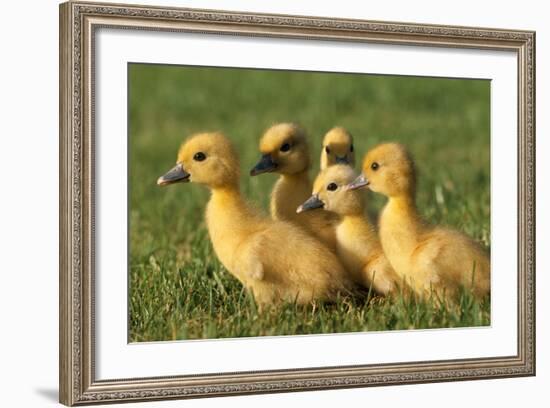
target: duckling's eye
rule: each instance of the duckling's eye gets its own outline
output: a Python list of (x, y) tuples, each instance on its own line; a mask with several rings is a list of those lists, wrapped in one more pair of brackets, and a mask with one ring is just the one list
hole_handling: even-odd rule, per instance
[(206, 155), (202, 152), (197, 152), (193, 157), (194, 160), (197, 161), (202, 161), (206, 159)]
[(336, 183), (331, 183), (327, 185), (327, 190), (331, 191), (335, 191), (338, 187)]
[(354, 152), (354, 147), (352, 143), (350, 147), (350, 152)]
[(285, 152), (289, 151), (291, 147), (292, 146), (288, 143), (283, 144), (280, 148), (280, 151)]
[(371, 169), (375, 171), (379, 168), (379, 164), (377, 162), (373, 162), (371, 165)]
[(325, 149), (326, 154), (330, 154), (330, 150), (328, 146), (326, 146)]

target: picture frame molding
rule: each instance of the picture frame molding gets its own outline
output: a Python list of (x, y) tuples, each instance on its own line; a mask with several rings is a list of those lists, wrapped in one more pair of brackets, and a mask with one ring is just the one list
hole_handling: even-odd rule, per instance
[[(60, 291), (59, 310), (60, 402), (69, 405), (296, 391), (525, 376), (535, 376), (535, 32), (528, 31), (356, 20), (132, 5), (94, 3), (71, 1), (60, 5), (60, 173), (59, 177), (60, 229), (59, 279)], [(94, 279), (95, 241), (94, 122), (94, 45), (95, 31), (102, 27), (122, 29), (204, 33), (240, 36), (311, 39), (333, 41), (349, 41), (402, 45), (433, 46), (513, 51), (517, 53), (518, 71), (518, 348), (516, 355), (487, 358), (280, 370), (242, 373), (102, 380), (95, 380), (94, 339)]]

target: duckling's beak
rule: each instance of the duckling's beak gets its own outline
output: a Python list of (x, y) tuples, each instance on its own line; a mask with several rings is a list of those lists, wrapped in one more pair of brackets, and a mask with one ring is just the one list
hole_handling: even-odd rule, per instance
[(349, 159), (348, 161), (347, 155), (345, 155), (341, 157), (338, 157), (336, 154), (336, 164), (349, 164)]
[(352, 190), (360, 189), (361, 188), (366, 186), (370, 183), (369, 182), (363, 174), (361, 174), (351, 183), (347, 185), (347, 189)]
[(162, 176), (157, 179), (157, 184), (161, 186), (172, 184), (180, 182), (188, 182), (189, 180), (190, 174), (185, 171), (182, 164), (178, 162), (178, 164)]
[(251, 169), (250, 174), (252, 176), (258, 175), (263, 173), (270, 172), (274, 171), (277, 167), (277, 163), (274, 162), (272, 156), (269, 154), (263, 154), (259, 162)]
[(326, 205), (325, 204), (322, 200), (320, 200), (318, 195), (314, 194), (307, 200), (301, 205), (297, 208), (296, 212), (299, 213), (309, 210), (318, 209), (318, 208), (322, 208)]

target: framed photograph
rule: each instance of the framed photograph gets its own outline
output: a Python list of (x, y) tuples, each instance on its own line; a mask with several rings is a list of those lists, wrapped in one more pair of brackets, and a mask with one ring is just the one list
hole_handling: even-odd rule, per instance
[(82, 2), (68, 2), (60, 5), (60, 401), (66, 405), (184, 398), (526, 376), (535, 375), (535, 33), (531, 31), (446, 26)]

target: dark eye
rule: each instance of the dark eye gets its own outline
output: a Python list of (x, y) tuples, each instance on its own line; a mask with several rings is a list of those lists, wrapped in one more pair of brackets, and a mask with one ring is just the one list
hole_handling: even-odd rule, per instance
[(328, 146), (325, 147), (325, 152), (328, 154), (330, 154), (330, 150)]
[(336, 183), (331, 183), (327, 185), (327, 190), (331, 191), (335, 191), (338, 187)]
[(354, 152), (354, 147), (352, 143), (350, 147), (350, 152)]
[(202, 161), (206, 159), (206, 155), (202, 152), (197, 152), (193, 157), (194, 160), (197, 161)]
[(377, 162), (373, 162), (371, 165), (371, 169), (375, 171), (379, 168), (379, 164)]
[(280, 148), (280, 151), (285, 152), (289, 151), (291, 147), (292, 146), (288, 143), (283, 144)]

